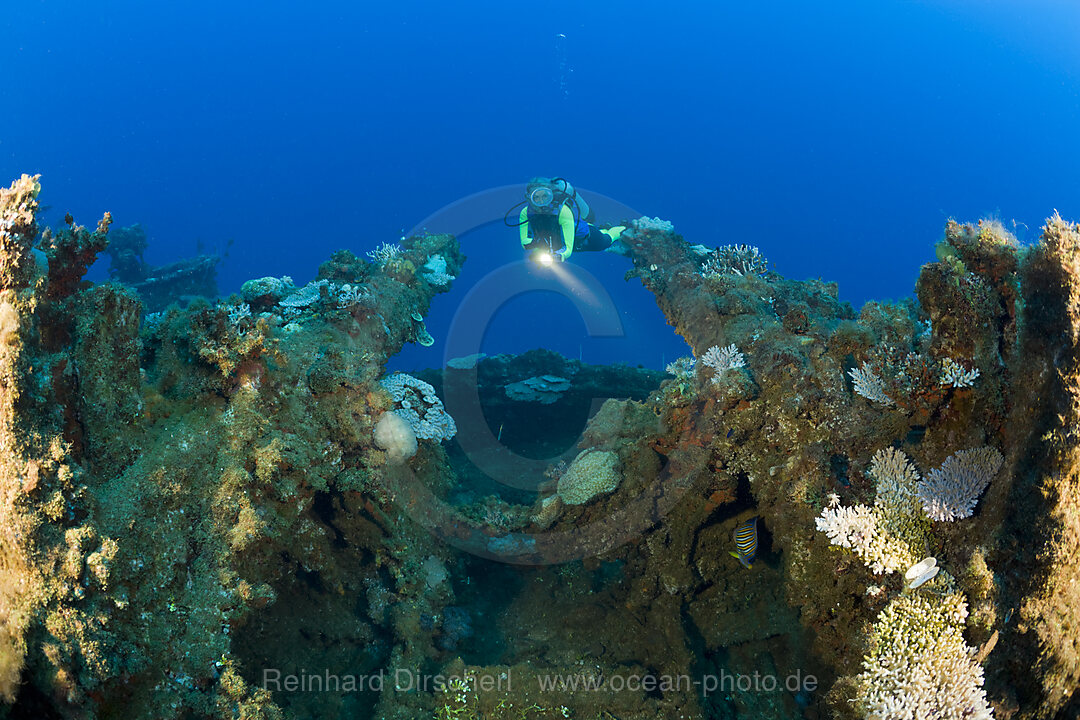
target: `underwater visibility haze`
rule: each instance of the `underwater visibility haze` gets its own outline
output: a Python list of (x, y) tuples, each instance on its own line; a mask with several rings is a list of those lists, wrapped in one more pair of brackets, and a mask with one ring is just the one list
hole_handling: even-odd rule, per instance
[(495, 3), (86, 3), (10, 2), (0, 23), (0, 720), (50, 719), (713, 720), (1073, 720), (1080, 714), (1080, 12), (1070, 2), (923, 1), (540, 5)]

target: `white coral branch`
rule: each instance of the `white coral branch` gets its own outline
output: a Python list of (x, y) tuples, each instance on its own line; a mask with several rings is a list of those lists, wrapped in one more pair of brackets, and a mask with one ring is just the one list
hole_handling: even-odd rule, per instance
[(895, 402), (885, 393), (884, 382), (873, 370), (868, 362), (863, 362), (860, 368), (853, 368), (848, 372), (854, 384), (854, 391), (858, 394), (872, 402), (887, 406), (894, 406)]
[(982, 447), (957, 452), (946, 459), (942, 466), (929, 472), (924, 481), (917, 486), (917, 492), (927, 516), (936, 521), (951, 521), (971, 516), (980, 496), (1000, 469), (1003, 459), (1002, 454), (992, 447)]
[(940, 384), (946, 387), (963, 388), (972, 387), (976, 379), (981, 375), (977, 368), (968, 369), (956, 361), (951, 358), (945, 358), (942, 364), (942, 372), (940, 378)]
[(745, 367), (745, 358), (735, 345), (731, 344), (723, 348), (714, 345), (705, 352), (701, 359), (701, 365), (708, 367), (714, 371), (712, 382), (719, 383), (720, 376), (729, 370)]

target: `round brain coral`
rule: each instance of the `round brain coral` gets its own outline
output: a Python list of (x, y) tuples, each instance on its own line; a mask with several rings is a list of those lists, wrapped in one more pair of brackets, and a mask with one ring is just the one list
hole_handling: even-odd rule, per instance
[(587, 450), (579, 454), (560, 479), (558, 485), (558, 495), (568, 505), (583, 505), (598, 495), (611, 492), (618, 487), (621, 477), (618, 466), (618, 457), (615, 452)]

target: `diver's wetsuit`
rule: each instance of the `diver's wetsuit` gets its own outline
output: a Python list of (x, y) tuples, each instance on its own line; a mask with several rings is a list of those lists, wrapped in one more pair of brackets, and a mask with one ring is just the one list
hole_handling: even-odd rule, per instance
[(586, 237), (577, 239), (575, 243), (577, 250), (586, 251), (603, 251), (609, 249), (615, 240), (610, 234), (611, 230), (603, 230), (592, 224), (588, 224), (589, 233)]
[(572, 211), (564, 204), (560, 209), (558, 215), (551, 213), (534, 212), (528, 207), (522, 208), (519, 218), (519, 230), (522, 247), (527, 250), (543, 249), (558, 253), (565, 259), (576, 249), (578, 234), (587, 231), (587, 224), (576, 222)]
[(535, 188), (534, 192), (547, 195), (546, 199), (536, 204), (532, 202), (533, 192), (526, 193), (528, 200), (520, 212), (518, 222), (521, 244), (526, 251), (549, 250), (563, 260), (567, 260), (575, 250), (588, 251), (602, 251), (610, 249), (624, 227), (601, 229), (594, 225), (594, 213), (589, 205), (564, 178), (550, 179), (536, 178), (529, 184)]
[(564, 205), (557, 216), (551, 213), (533, 213), (526, 207), (520, 211), (519, 224), (522, 247), (526, 250), (549, 249), (553, 252), (560, 253), (565, 261), (575, 251), (603, 251), (608, 249), (614, 241), (610, 230), (605, 231), (586, 220), (574, 220), (572, 211)]

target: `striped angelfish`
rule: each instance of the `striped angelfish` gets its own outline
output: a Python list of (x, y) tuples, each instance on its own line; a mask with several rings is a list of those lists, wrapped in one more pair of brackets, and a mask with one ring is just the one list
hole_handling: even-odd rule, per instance
[(758, 517), (755, 516), (738, 525), (733, 532), (734, 541), (737, 551), (729, 551), (732, 556), (737, 558), (745, 568), (751, 569), (756, 555), (758, 535), (757, 528)]

